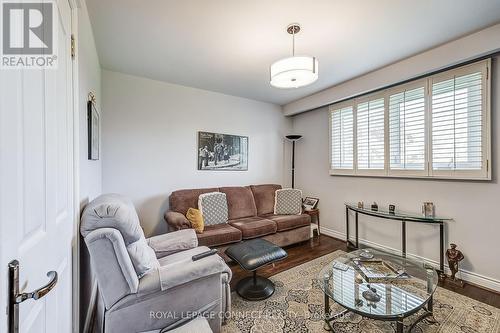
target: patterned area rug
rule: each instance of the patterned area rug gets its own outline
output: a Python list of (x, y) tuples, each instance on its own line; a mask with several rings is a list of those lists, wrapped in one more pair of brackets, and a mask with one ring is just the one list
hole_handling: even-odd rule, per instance
[[(336, 251), (273, 276), (271, 280), (276, 284), (276, 291), (269, 299), (257, 302), (249, 302), (244, 300), (233, 291), (232, 296), (232, 316), (223, 327), (223, 333), (292, 332), (326, 332), (323, 328), (323, 294), (317, 281), (317, 276), (322, 268), (344, 252)], [(488, 305), (439, 287), (434, 294), (434, 317), (438, 323), (432, 323), (424, 319), (411, 331), (417, 333), (428, 333), (440, 332), (451, 333), (460, 332), (471, 333), (475, 332), (500, 333), (500, 309)], [(335, 332), (364, 333), (391, 333), (395, 331), (395, 326), (392, 322), (377, 321), (363, 318), (358, 315), (351, 313), (334, 323)], [(405, 332), (420, 313), (405, 319)], [(332, 301), (331, 306), (333, 313), (341, 312), (341, 308)]]

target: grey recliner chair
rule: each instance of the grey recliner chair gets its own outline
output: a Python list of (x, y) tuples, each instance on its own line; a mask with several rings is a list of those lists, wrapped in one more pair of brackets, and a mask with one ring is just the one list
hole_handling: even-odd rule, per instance
[(192, 261), (192, 256), (209, 250), (206, 246), (199, 246), (195, 232), (191, 230), (182, 230), (146, 239), (142, 229), (135, 209), (131, 201), (121, 195), (113, 194), (105, 194), (90, 202), (84, 210), (81, 223), (81, 232), (90, 253), (92, 265), (97, 279), (98, 288), (105, 305), (104, 332), (143, 332), (176, 327), (188, 321), (198, 313), (205, 313), (213, 332), (220, 332), (223, 320), (230, 311), (230, 287), (231, 271), (222, 258), (217, 255), (212, 255), (196, 261)]

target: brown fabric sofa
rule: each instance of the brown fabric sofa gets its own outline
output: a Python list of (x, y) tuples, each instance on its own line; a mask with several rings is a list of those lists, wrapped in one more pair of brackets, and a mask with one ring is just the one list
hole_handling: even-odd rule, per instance
[(279, 246), (285, 246), (304, 241), (310, 239), (310, 216), (306, 214), (296, 215), (274, 215), (275, 190), (281, 189), (281, 185), (269, 184), (253, 185), (242, 187), (229, 187), (181, 190), (175, 191), (169, 197), (170, 210), (165, 213), (165, 219), (171, 232), (192, 227), (190, 223), (186, 218), (185, 214), (189, 208), (198, 208), (198, 198), (200, 194), (218, 191), (226, 194), (228, 206), (228, 224), (206, 226), (203, 234), (197, 234), (199, 244), (223, 250), (230, 244), (253, 238), (263, 238)]

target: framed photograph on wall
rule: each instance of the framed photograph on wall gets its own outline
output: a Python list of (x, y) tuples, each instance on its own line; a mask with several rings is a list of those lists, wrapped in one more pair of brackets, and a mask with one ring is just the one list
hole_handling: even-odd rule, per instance
[(99, 137), (100, 133), (100, 117), (98, 111), (95, 106), (95, 102), (92, 100), (88, 100), (87, 105), (88, 141), (88, 160), (99, 160), (99, 153), (100, 147), (99, 143), (100, 139)]
[(303, 201), (303, 205), (305, 210), (309, 210), (316, 209), (317, 205), (319, 201), (319, 199), (318, 198), (306, 197)]
[(244, 136), (232, 135), (200, 131), (198, 134), (198, 149), (197, 153), (198, 159), (198, 170), (210, 170), (233, 171), (248, 171), (248, 137)]

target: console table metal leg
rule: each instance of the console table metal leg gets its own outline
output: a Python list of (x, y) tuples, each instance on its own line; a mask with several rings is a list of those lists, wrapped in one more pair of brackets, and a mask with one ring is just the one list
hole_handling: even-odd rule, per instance
[(444, 233), (444, 224), (442, 223), (440, 223), (440, 274), (444, 274)]
[(406, 223), (403, 219), (402, 224), (402, 256), (405, 257), (406, 257)]
[(349, 248), (349, 209), (346, 205), (346, 239), (347, 245)]
[(356, 248), (359, 248), (359, 244), (358, 229), (358, 212), (356, 212), (355, 215), (355, 230), (356, 244)]

